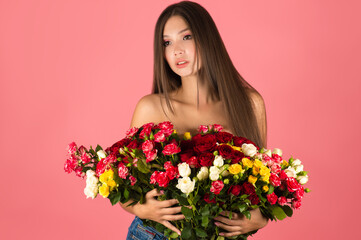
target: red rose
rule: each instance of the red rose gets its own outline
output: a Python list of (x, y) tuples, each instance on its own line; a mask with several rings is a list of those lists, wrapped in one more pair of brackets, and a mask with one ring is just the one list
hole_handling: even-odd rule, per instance
[(108, 154), (113, 153), (117, 155), (118, 157), (119, 155), (119, 149), (125, 147), (123, 146), (127, 146), (131, 141), (131, 139), (127, 138), (125, 138), (115, 143), (110, 147), (105, 150), (106, 153)]
[(127, 148), (131, 149), (135, 149), (138, 148), (138, 144), (137, 140), (134, 140), (130, 142), (127, 146)]
[(272, 158), (274, 162), (278, 164), (282, 162), (282, 157), (277, 154), (272, 154)]
[(227, 132), (219, 132), (215, 134), (216, 139), (218, 143), (227, 143), (231, 142), (233, 135)]
[(153, 151), (148, 152), (144, 155), (146, 155), (146, 161), (147, 163), (153, 161), (157, 156), (157, 151), (159, 150), (155, 149), (151, 150)]
[(295, 198), (300, 199), (304, 196), (304, 187), (301, 185), (299, 185), (299, 189), (296, 190), (293, 195), (294, 195)]
[(73, 142), (69, 144), (68, 147), (68, 154), (70, 155), (74, 154), (77, 150), (77, 146), (75, 142)]
[(169, 144), (165, 146), (163, 151), (161, 152), (165, 155), (172, 155), (180, 152), (181, 151), (179, 147), (174, 143), (170, 143), (172, 144)]
[(201, 166), (206, 166), (208, 167), (213, 165), (214, 157), (215, 156), (211, 153), (209, 152), (205, 152), (201, 154), (200, 154), (198, 158)]
[(217, 148), (218, 151), (221, 156), (225, 159), (231, 159), (234, 154), (233, 153), (234, 151), (232, 147), (228, 145), (219, 145)]
[(276, 173), (280, 173), (281, 169), (281, 166), (279, 164), (273, 163), (275, 164), (272, 164), (271, 168), (271, 172)]
[(154, 136), (154, 141), (157, 142), (164, 142), (166, 140), (165, 135), (162, 131), (157, 132)]
[(168, 121), (160, 123), (157, 126), (165, 136), (166, 137), (170, 136), (173, 132), (173, 127), (174, 127), (172, 123)]
[(238, 151), (233, 151), (232, 153), (231, 160), (231, 164), (235, 164), (240, 162), (245, 156), (242, 152)]
[(273, 205), (277, 202), (278, 198), (276, 194), (273, 192), (272, 193), (267, 195), (267, 200), (271, 203), (269, 204)]
[(204, 197), (204, 201), (208, 203), (214, 203), (215, 205), (216, 202), (215, 197), (211, 199), (210, 200), (210, 196), (209, 193), (205, 193)]
[(269, 179), (271, 184), (272, 185), (276, 187), (281, 185), (281, 183), (280, 179), (277, 174), (273, 173), (271, 173), (271, 175)]
[(259, 149), (259, 147), (252, 141), (246, 138), (242, 137), (234, 136), (233, 138), (233, 142), (235, 146), (242, 147), (242, 146), (244, 143), (249, 144), (253, 144), (257, 149), (258, 151)]
[(167, 187), (170, 180), (167, 173), (165, 172), (160, 172), (157, 174), (157, 178), (156, 180), (160, 187)]
[(252, 193), (254, 194), (251, 194), (248, 198), (251, 202), (252, 205), (256, 205), (259, 204), (260, 201), (258, 195), (256, 193)]
[(182, 162), (187, 162), (190, 158), (194, 156), (195, 154), (193, 150), (185, 150), (187, 151), (182, 151), (180, 155), (180, 158)]
[(282, 196), (278, 198), (278, 204), (282, 206), (286, 204), (287, 202), (287, 201), (286, 197)]
[(153, 173), (150, 178), (150, 184), (155, 184), (157, 181), (157, 177), (159, 172), (157, 171), (153, 172)]
[(213, 126), (213, 130), (216, 132), (219, 132), (223, 130), (223, 127), (222, 126), (218, 124), (214, 124)]
[(133, 127), (129, 129), (126, 131), (126, 136), (130, 138), (132, 137), (137, 133), (138, 129), (137, 127)]
[(216, 139), (214, 135), (208, 134), (196, 138), (194, 149), (196, 152), (201, 153), (207, 151), (211, 151), (213, 152), (216, 147)]
[(195, 142), (192, 140), (183, 140), (180, 142), (180, 146), (182, 150), (182, 152), (185, 152), (191, 150), (193, 153), (193, 147)]
[(171, 167), (173, 166), (171, 162), (172, 161), (168, 161), (164, 163), (164, 169), (166, 170)]
[(90, 154), (84, 153), (81, 155), (81, 159), (84, 165), (85, 164), (86, 164), (90, 162), (91, 160), (90, 156), (88, 155)]
[(152, 151), (154, 147), (154, 145), (153, 141), (149, 140), (145, 140), (147, 141), (143, 142), (142, 147), (143, 152), (146, 153)]
[(239, 185), (233, 185), (235, 186), (231, 186), (228, 191), (228, 194), (230, 194), (230, 193), (234, 195), (234, 196), (238, 196), (239, 195), (241, 190), (241, 186)]
[(172, 165), (169, 165), (168, 163), (167, 168), (165, 165), (166, 172), (169, 179), (172, 180), (175, 178), (178, 178), (179, 174), (178, 172), (178, 168)]
[(129, 176), (129, 180), (130, 180), (132, 186), (134, 186), (137, 181), (137, 180), (134, 176), (130, 175), (132, 176)]
[(282, 181), (286, 180), (288, 176), (287, 175), (284, 170), (281, 170), (279, 174), (280, 180)]
[(144, 138), (147, 136), (148, 137), (150, 135), (152, 128), (154, 125), (154, 123), (146, 123), (148, 124), (144, 124), (141, 128), (142, 128), (142, 130), (139, 135), (139, 137), (143, 139)]
[(292, 207), (295, 209), (299, 209), (301, 206), (301, 200), (297, 199), (293, 199), (292, 202)]
[(217, 195), (220, 193), (224, 186), (224, 184), (221, 180), (217, 180), (213, 182), (212, 183), (210, 190), (212, 192)]
[(127, 178), (125, 177), (127, 177), (129, 173), (129, 169), (126, 167), (124, 163), (120, 162), (118, 166), (118, 174), (120, 178), (125, 179)]
[(77, 158), (76, 158), (74, 154), (72, 154), (66, 161), (64, 167), (65, 172), (70, 173), (76, 169), (78, 164)]
[(289, 177), (286, 179), (287, 185), (287, 187), (289, 192), (293, 192), (297, 191), (300, 187), (300, 185), (295, 178), (291, 177)]
[(192, 168), (198, 168), (200, 167), (200, 163), (198, 161), (197, 157), (194, 156), (190, 158), (185, 162)]

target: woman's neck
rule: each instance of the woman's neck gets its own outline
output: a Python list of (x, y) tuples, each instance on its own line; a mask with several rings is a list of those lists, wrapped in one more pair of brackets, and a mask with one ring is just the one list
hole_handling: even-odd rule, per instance
[[(178, 99), (179, 100), (187, 104), (188, 104), (200, 107), (210, 104), (213, 102), (208, 90), (208, 86), (197, 78), (197, 76), (190, 76), (186, 77), (182, 77), (181, 82), (182, 80), (182, 85), (178, 90), (176, 94)], [(197, 99), (199, 99), (199, 103), (198, 101)]]

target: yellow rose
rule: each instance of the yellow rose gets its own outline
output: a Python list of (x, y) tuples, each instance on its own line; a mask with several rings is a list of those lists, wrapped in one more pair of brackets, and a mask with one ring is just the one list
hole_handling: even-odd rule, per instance
[(185, 132), (184, 135), (184, 140), (190, 140), (192, 136), (191, 136), (190, 132)]
[(114, 178), (114, 173), (112, 169), (110, 169), (104, 172), (104, 173), (100, 175), (99, 180), (99, 181), (103, 183), (107, 183), (109, 180), (113, 180)]
[(253, 177), (255, 176), (250, 175), (248, 179), (248, 182), (252, 183), (250, 184), (255, 184), (257, 180), (257, 177)]
[(252, 168), (253, 167), (253, 163), (250, 159), (246, 158), (243, 158), (242, 161), (243, 166), (248, 168)]
[(228, 169), (228, 170), (231, 174), (235, 175), (239, 173), (243, 170), (242, 166), (239, 164), (232, 164)]
[(264, 187), (263, 185), (263, 190), (264, 192), (268, 192), (269, 190), (269, 188), (266, 184)]
[(269, 183), (269, 180), (270, 174), (271, 173), (265, 175), (264, 177), (263, 175), (261, 179), (263, 179), (261, 180), (267, 183)]
[(113, 180), (109, 180), (107, 183), (107, 184), (110, 188), (110, 192), (111, 191), (116, 187), (116, 182)]
[(254, 166), (258, 168), (261, 168), (263, 165), (262, 161), (261, 161), (257, 159), (254, 161)]
[(107, 184), (101, 184), (103, 185), (99, 187), (99, 194), (105, 198), (107, 198), (109, 195), (109, 186), (108, 188)]
[(257, 176), (259, 173), (260, 169), (258, 167), (254, 166), (252, 170), (252, 174), (255, 176)]
[(270, 169), (268, 167), (264, 166), (263, 165), (260, 169), (260, 175), (263, 176), (270, 174)]
[(236, 151), (238, 151), (242, 152), (242, 148), (240, 147), (229, 145)]
[(281, 167), (282, 169), (287, 168), (289, 164), (288, 163), (286, 160), (283, 160), (282, 164), (281, 162)]

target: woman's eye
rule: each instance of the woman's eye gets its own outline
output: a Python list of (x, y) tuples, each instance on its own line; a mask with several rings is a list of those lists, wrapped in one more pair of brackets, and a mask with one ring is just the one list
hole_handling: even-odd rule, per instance
[(163, 47), (164, 45), (165, 47), (169, 45), (169, 41), (164, 41), (163, 43)]
[(191, 35), (187, 35), (183, 37), (187, 39), (192, 39), (192, 36)]

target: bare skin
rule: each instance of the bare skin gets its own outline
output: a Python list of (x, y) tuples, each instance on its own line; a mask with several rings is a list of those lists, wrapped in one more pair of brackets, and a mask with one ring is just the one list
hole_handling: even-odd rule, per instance
[[(213, 101), (207, 93), (207, 86), (198, 82), (199, 102), (197, 103), (197, 81), (196, 55), (194, 49), (194, 41), (187, 35), (192, 35), (189, 30), (179, 33), (188, 27), (184, 20), (178, 16), (173, 16), (167, 22), (164, 29), (165, 39), (168, 43), (165, 52), (165, 57), (172, 70), (182, 78), (182, 85), (177, 91), (170, 93), (171, 103), (174, 109), (174, 114), (167, 109), (165, 100), (162, 96), (155, 94), (151, 94), (143, 97), (138, 103), (134, 112), (130, 127), (139, 127), (146, 123), (153, 122), (156, 124), (165, 121), (171, 121), (178, 133), (190, 132), (195, 133), (199, 125), (206, 125), (215, 123), (220, 124), (229, 132), (230, 124), (227, 119), (222, 102), (218, 101)], [(133, 206), (127, 207), (128, 203), (120, 205), (127, 211), (143, 219), (150, 219), (159, 223), (180, 234), (180, 230), (173, 226), (170, 221), (185, 219), (179, 206), (173, 207), (178, 203), (176, 199), (161, 201), (156, 200), (157, 196), (162, 195), (153, 190), (146, 194), (146, 202), (143, 204), (137, 204)], [(227, 217), (219, 216), (215, 218), (215, 224), (225, 230), (221, 235), (228, 237), (238, 235), (262, 228), (267, 225), (268, 221), (261, 213), (259, 209), (251, 210), (251, 219), (249, 220), (240, 214), (232, 213), (232, 220)], [(264, 102), (262, 98), (259, 94), (250, 92), (258, 123), (262, 133), (262, 137), (266, 140), (266, 118)], [(177, 68), (176, 62), (180, 59), (184, 59), (190, 63), (184, 68)], [(228, 212), (224, 212), (223, 215), (228, 216)]]

